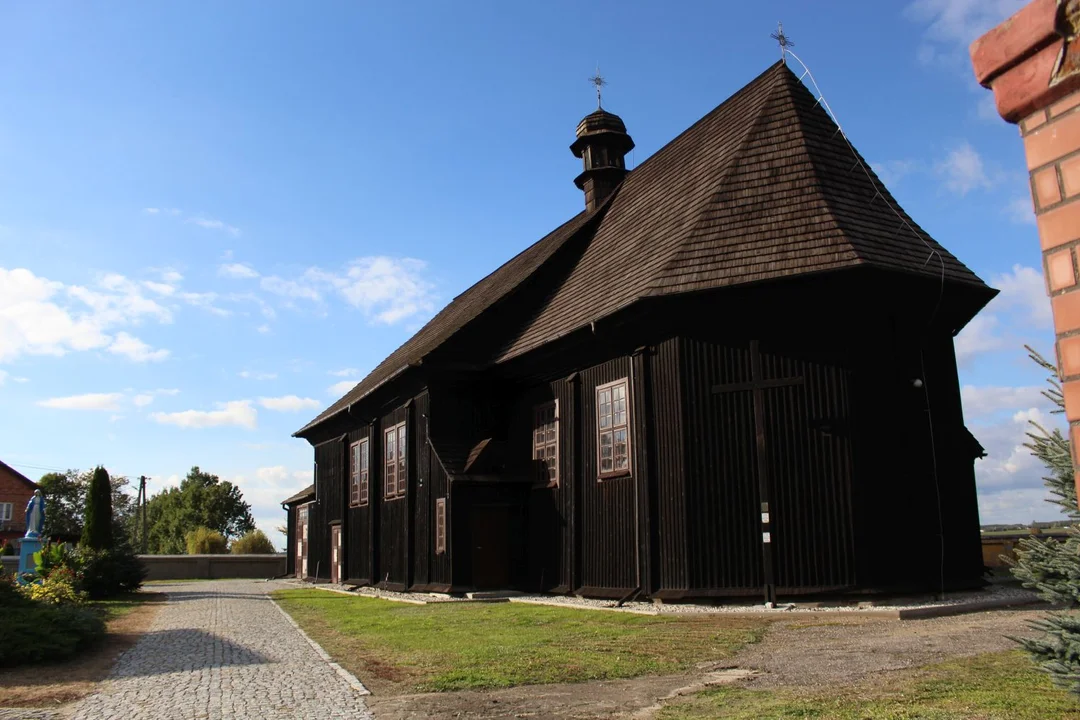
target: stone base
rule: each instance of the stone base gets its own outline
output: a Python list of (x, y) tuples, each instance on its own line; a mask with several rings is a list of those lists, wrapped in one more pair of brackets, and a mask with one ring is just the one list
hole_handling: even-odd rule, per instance
[(36, 565), (33, 555), (42, 549), (43, 544), (42, 540), (24, 537), (21, 541), (20, 549), (19, 572), (20, 577), (24, 573), (34, 573)]

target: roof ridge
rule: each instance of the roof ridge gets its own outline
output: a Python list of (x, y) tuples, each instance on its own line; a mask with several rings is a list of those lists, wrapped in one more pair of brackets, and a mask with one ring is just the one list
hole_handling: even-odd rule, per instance
[[(789, 71), (785, 85), (791, 94), (792, 105), (797, 118), (796, 130), (804, 140), (803, 147), (813, 173), (821, 190), (819, 194), (844, 241), (862, 264), (896, 268), (884, 260), (885, 256), (905, 253), (904, 242), (900, 237), (900, 229), (905, 228), (913, 234), (921, 251), (924, 247), (928, 254), (924, 266), (936, 254), (944, 271), (945, 263), (972, 274), (972, 280), (985, 284), (928, 233), (907, 213), (848, 138), (839, 124), (815, 97), (813, 105), (807, 107), (807, 101), (814, 97), (809, 88)], [(845, 200), (864, 202), (869, 208), (879, 196), (890, 214), (896, 218), (897, 228), (891, 235), (886, 249), (874, 246), (873, 239), (865, 236), (854, 227), (849, 208), (843, 207), (845, 199), (835, 191), (835, 179), (828, 176), (826, 169), (829, 161), (828, 148), (817, 143), (841, 144), (835, 142), (837, 134), (841, 135), (842, 144), (852, 161), (861, 166), (868, 187), (873, 188), (875, 195), (868, 200), (861, 196), (860, 181), (846, 183), (844, 188), (850, 196)], [(835, 129), (829, 138), (812, 131), (812, 124), (823, 121)], [(854, 164), (848, 172), (856, 170)]]

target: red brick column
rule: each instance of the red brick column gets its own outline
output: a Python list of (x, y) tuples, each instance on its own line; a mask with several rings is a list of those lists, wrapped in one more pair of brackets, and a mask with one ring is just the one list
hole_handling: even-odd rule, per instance
[(1076, 39), (1080, 25), (1080, 0), (1034, 0), (1012, 17), (974, 42), (970, 50), (977, 81), (993, 90), (998, 111), (1005, 120), (1019, 125), (1025, 149), (1046, 277), (1054, 320), (1058, 366), (1062, 379), (1073, 454), (1074, 474), (1080, 496), (1080, 465), (1077, 461), (1080, 450), (1080, 270), (1077, 247), (1080, 243), (1080, 39)]

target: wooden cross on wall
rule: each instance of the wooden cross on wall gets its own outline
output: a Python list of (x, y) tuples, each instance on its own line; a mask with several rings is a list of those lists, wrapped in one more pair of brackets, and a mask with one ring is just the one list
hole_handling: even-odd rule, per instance
[(747, 382), (713, 386), (712, 393), (717, 394), (736, 392), (752, 392), (756, 441), (757, 470), (761, 508), (763, 561), (766, 602), (775, 604), (776, 596), (771, 531), (770, 498), (764, 417), (764, 392), (769, 389), (803, 384), (803, 377), (782, 378), (766, 380), (763, 371), (759, 340), (751, 340), (750, 344), (751, 380)]

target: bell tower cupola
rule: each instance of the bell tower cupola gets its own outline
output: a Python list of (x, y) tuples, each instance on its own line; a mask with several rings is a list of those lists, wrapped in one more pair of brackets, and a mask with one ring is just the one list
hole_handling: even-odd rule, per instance
[(625, 155), (634, 148), (634, 143), (620, 117), (604, 110), (601, 106), (601, 89), (605, 82), (598, 73), (590, 81), (596, 85), (598, 108), (579, 122), (576, 132), (577, 140), (569, 147), (575, 156), (583, 160), (584, 170), (575, 180), (577, 187), (584, 191), (587, 211), (594, 210), (618, 185), (626, 175)]

